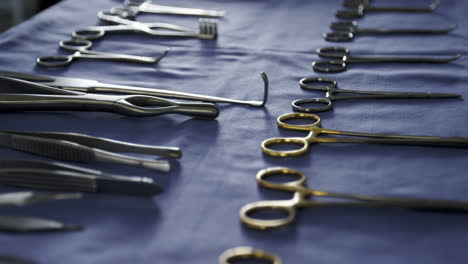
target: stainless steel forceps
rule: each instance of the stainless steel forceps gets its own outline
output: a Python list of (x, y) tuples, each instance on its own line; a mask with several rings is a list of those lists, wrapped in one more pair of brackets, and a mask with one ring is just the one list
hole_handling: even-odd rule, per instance
[(46, 56), (38, 57), (36, 61), (38, 65), (49, 67), (55, 67), (66, 66), (70, 64), (76, 58), (98, 59), (103, 60), (108, 60), (126, 62), (140, 63), (147, 64), (156, 64), (168, 53), (169, 49), (167, 49), (162, 55), (157, 58), (149, 57), (120, 54), (99, 52), (89, 50), (92, 46), (92, 42), (88, 40), (84, 39), (71, 39), (73, 40), (61, 41), (59, 44), (60, 48), (75, 52), (71, 55), (65, 56)]
[(185, 15), (192, 16), (215, 17), (221, 17), (225, 15), (225, 11), (220, 11), (200, 9), (168, 6), (152, 4), (150, 0), (143, 1), (139, 0), (124, 0), (124, 8), (117, 7), (110, 10), (111, 13), (126, 18), (135, 19), (135, 18), (139, 12), (143, 12), (157, 14)]
[(173, 147), (164, 147), (148, 145), (134, 144), (105, 138), (95, 137), (77, 133), (57, 132), (46, 132), (14, 131), (0, 130), (0, 147), (4, 147), (34, 154), (62, 160), (89, 163), (98, 163), (100, 162), (142, 167), (157, 171), (166, 172), (170, 171), (170, 165), (168, 161), (164, 160), (156, 160), (145, 158), (135, 157), (117, 153), (130, 153), (159, 156), (170, 158), (180, 158), (182, 154), (179, 148)]
[(144, 177), (127, 176), (107, 174), (100, 171), (62, 163), (49, 161), (31, 160), (0, 160), (0, 184), (9, 185), (19, 187), (60, 191), (99, 193), (108, 193), (146, 197), (150, 197), (159, 194), (163, 191), (163, 187), (155, 182), (150, 178)]
[[(52, 220), (32, 217), (0, 215), (0, 232), (10, 232), (17, 233), (34, 232), (57, 231), (69, 231), (80, 230), (83, 228), (78, 225), (74, 225), (66, 224)], [(20, 207), (36, 203), (58, 200), (73, 199), (79, 199), (83, 196), (79, 193), (62, 193), (40, 192), (16, 192), (14, 193), (8, 193), (0, 194), (0, 207), (13, 206), (20, 206)]]
[[(459, 98), (462, 96), (458, 94), (436, 93), (432, 93), (424, 92), (426, 93), (410, 92), (389, 92), (369, 91), (365, 91), (342, 89), (337, 88), (337, 81), (326, 78), (315, 77), (311, 78), (303, 78), (299, 81), (301, 88), (306, 90), (321, 91), (325, 92), (325, 98), (317, 98), (299, 99), (292, 102), (292, 107), (294, 111), (310, 113), (315, 112), (321, 112), (331, 110), (333, 107), (333, 101), (337, 100), (358, 99), (440, 99)], [(304, 104), (310, 105), (313, 104), (317, 104), (321, 106), (309, 107), (303, 107)], [(345, 95), (336, 95), (338, 94), (347, 94)]]
[(167, 99), (152, 96), (138, 95), (113, 95), (91, 94), (64, 90), (36, 83), (13, 78), (0, 76), (0, 84), (3, 88), (0, 94), (0, 111), (49, 111), (53, 110), (58, 111), (90, 111), (111, 112), (129, 116), (152, 116), (172, 113), (186, 115), (192, 117), (208, 119), (215, 119), (219, 114), (219, 109), (215, 104), (209, 103), (191, 103), (177, 102)]
[(356, 21), (339, 21), (337, 22), (332, 22), (329, 27), (334, 31), (329, 33), (324, 33), (324, 37), (327, 41), (336, 42), (345, 42), (352, 41), (356, 35), (397, 35), (395, 34), (404, 35), (424, 35), (445, 34), (455, 29), (458, 25), (454, 25), (448, 28), (441, 29), (407, 28), (403, 28), (399, 29), (395, 28), (359, 28)]
[(100, 11), (97, 16), (102, 20), (111, 23), (117, 24), (118, 25), (100, 26), (96, 26), (85, 29), (75, 31), (72, 35), (76, 38), (87, 39), (97, 39), (103, 37), (106, 32), (132, 32), (143, 33), (150, 36), (157, 37), (195, 38), (204, 39), (215, 39), (217, 36), (217, 22), (211, 19), (199, 19), (199, 31), (197, 31), (171, 24), (163, 23), (143, 23), (126, 19), (109, 13)]
[(461, 54), (452, 57), (446, 58), (415, 57), (382, 57), (360, 56), (352, 56), (349, 50), (343, 47), (334, 46), (336, 47), (327, 47), (318, 49), (317, 52), (320, 57), (326, 58), (330, 58), (330, 60), (317, 61), (312, 63), (313, 69), (318, 72), (332, 73), (345, 71), (347, 68), (347, 64), (368, 63), (447, 63), (456, 60), (462, 56)]
[(133, 95), (145, 95), (176, 99), (191, 100), (210, 102), (227, 103), (253, 106), (256, 107), (262, 107), (267, 103), (269, 88), (269, 83), (267, 75), (263, 72), (260, 74), (264, 84), (263, 89), (263, 100), (241, 100), (212, 96), (166, 90), (151, 88), (146, 88), (130, 86), (111, 84), (101, 82), (94, 80), (74, 78), (51, 76), (28, 74), (12, 72), (0, 71), (0, 76), (10, 77), (23, 80), (67, 90), (89, 93), (105, 94), (105, 93)]
[(440, 4), (440, 0), (436, 0), (428, 6), (420, 7), (414, 7), (408, 6), (404, 7), (394, 6), (374, 6), (368, 1), (346, 1), (342, 4), (349, 9), (339, 10), (335, 13), (335, 17), (343, 19), (354, 19), (362, 17), (365, 13), (370, 12), (390, 12), (413, 13), (422, 13), (431, 12), (435, 10)]

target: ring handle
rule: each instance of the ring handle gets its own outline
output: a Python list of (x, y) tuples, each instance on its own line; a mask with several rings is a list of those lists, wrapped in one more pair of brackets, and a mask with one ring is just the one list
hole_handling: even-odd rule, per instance
[(104, 36), (105, 35), (105, 31), (102, 29), (93, 29), (89, 28), (91, 29), (84, 29), (78, 30), (72, 33), (72, 36), (75, 38), (81, 39), (92, 40), (98, 39)]
[(271, 253), (261, 250), (250, 247), (244, 246), (240, 246), (242, 247), (237, 247), (229, 249), (225, 251), (220, 255), (218, 263), (221, 264), (231, 264), (230, 260), (239, 259), (254, 259), (265, 260), (273, 264), (282, 264), (281, 259), (277, 256)]
[[(257, 172), (256, 177), (258, 184), (264, 187), (272, 189), (280, 189), (282, 190), (296, 192), (298, 188), (305, 186), (306, 182), (306, 178), (304, 174), (297, 170), (284, 167), (270, 167), (272, 168), (263, 169)], [(296, 177), (298, 179), (280, 183), (269, 181), (268, 178), (275, 175), (291, 175)]]
[[(294, 157), (302, 155), (308, 151), (309, 143), (303, 138), (296, 138), (290, 137), (292, 138), (271, 138), (263, 141), (261, 144), (262, 151), (266, 154), (270, 156), (277, 157)], [(300, 146), (299, 148), (287, 150), (275, 150), (270, 147), (281, 145), (291, 145), (291, 144)]]
[(329, 46), (331, 47), (326, 47), (317, 49), (317, 55), (318, 53), (319, 57), (326, 58), (334, 58), (341, 59), (346, 56), (348, 56), (351, 54), (350, 53), (349, 49), (343, 47), (337, 46)]
[[(310, 132), (313, 128), (322, 126), (321, 125), (321, 120), (319, 116), (313, 114), (301, 113), (289, 113), (281, 115), (277, 119), (277, 123), (278, 127), (279, 127), (292, 130), (297, 130)], [(289, 124), (284, 121), (291, 120), (296, 120), (294, 119), (299, 120), (312, 120), (313, 122), (308, 124), (302, 125)]]
[[(302, 89), (311, 90), (316, 90), (328, 92), (333, 89), (337, 87), (337, 81), (333, 79), (320, 77), (312, 77), (308, 78), (301, 78), (299, 82)], [(322, 84), (323, 85), (318, 85), (318, 84)], [(311, 84), (315, 83), (315, 85)]]
[(354, 34), (348, 30), (344, 30), (346, 31), (338, 31), (326, 33), (323, 34), (325, 40), (332, 42), (349, 42), (353, 40), (354, 36)]
[(317, 61), (312, 63), (312, 68), (313, 66), (314, 71), (325, 73), (334, 73), (341, 72), (345, 71), (347, 66), (345, 62), (343, 61), (332, 60), (330, 61)]
[[(327, 98), (310, 98), (306, 99), (301, 99), (295, 100), (291, 103), (293, 110), (293, 111), (302, 112), (308, 113), (321, 112), (327, 111), (333, 108), (333, 104), (331, 100)], [(322, 105), (324, 106), (303, 107), (300, 105), (307, 104), (312, 104), (310, 103), (314, 103), (318, 105)]]
[(359, 7), (355, 9), (342, 10), (338, 10), (335, 14), (336, 19), (337, 18), (344, 19), (356, 19), (361, 18), (364, 14), (364, 10), (360, 4)]
[(72, 61), (73, 60), (73, 56), (44, 56), (36, 59), (36, 63), (39, 65), (47, 67), (58, 67), (65, 66), (69, 65)]
[[(284, 201), (263, 201), (251, 203), (245, 205), (241, 208), (240, 212), (240, 216), (241, 222), (251, 228), (259, 229), (263, 230), (272, 228), (276, 228), (288, 225), (289, 224), (294, 221), (295, 217), (296, 211), (295, 207), (285, 203), (290, 203), (289, 199)], [(262, 219), (256, 218), (250, 215), (256, 212), (260, 212), (261, 211), (280, 211), (287, 214), (283, 217), (281, 217), (274, 219)]]
[(330, 28), (335, 31), (345, 31), (352, 32), (356, 27), (357, 29), (357, 22), (355, 21), (337, 21), (330, 23)]
[(82, 51), (90, 49), (92, 46), (92, 42), (88, 40), (84, 39), (70, 39), (72, 40), (60, 41), (59, 46), (64, 49), (72, 51)]

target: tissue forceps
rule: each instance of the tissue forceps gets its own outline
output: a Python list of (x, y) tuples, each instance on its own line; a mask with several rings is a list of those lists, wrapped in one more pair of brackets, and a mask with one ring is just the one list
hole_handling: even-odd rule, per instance
[(177, 99), (192, 100), (211, 102), (228, 103), (246, 105), (257, 107), (263, 107), (266, 103), (268, 98), (269, 82), (266, 73), (262, 72), (261, 77), (264, 83), (263, 101), (249, 100), (247, 101), (211, 96), (182, 92), (163, 90), (161, 89), (145, 88), (130, 86), (119, 85), (104, 83), (94, 80), (62, 77), (39, 75), (0, 71), (0, 76), (9, 77), (46, 85), (67, 90), (89, 93), (101, 93), (130, 94), (154, 96)]
[(169, 49), (167, 49), (162, 55), (157, 58), (140, 56), (110, 53), (91, 51), (92, 43), (91, 41), (84, 39), (71, 39), (73, 40), (61, 41), (59, 44), (60, 48), (75, 52), (71, 55), (65, 56), (46, 56), (38, 57), (36, 61), (39, 65), (47, 67), (55, 67), (66, 66), (72, 63), (73, 60), (77, 58), (82, 58), (104, 60), (108, 60), (126, 62), (140, 63), (147, 64), (156, 64), (168, 53)]
[[(0, 215), (0, 231), (13, 232), (33, 232), (56, 231), (63, 231), (80, 230), (83, 228), (77, 225), (63, 224), (63, 223), (47, 219), (18, 216), (10, 216)], [(62, 193), (40, 192), (16, 192), (14, 193), (10, 193), (0, 194), (0, 207), (9, 206), (24, 206), (36, 203), (58, 200), (73, 199), (78, 199), (82, 198), (82, 193)]]
[(29, 188), (40, 189), (45, 189), (57, 191), (85, 192), (94, 193), (108, 193), (146, 197), (150, 197), (158, 194), (163, 191), (163, 187), (153, 181), (151, 178), (141, 177), (106, 174), (99, 171), (57, 162), (33, 160), (0, 160), (0, 184)]
[(192, 117), (211, 119), (216, 118), (219, 114), (219, 110), (215, 104), (209, 103), (189, 103), (177, 102), (167, 99), (152, 96), (136, 95), (113, 95), (91, 94), (64, 90), (45, 85), (8, 77), (4, 77), (0, 76), (0, 84), (4, 87), (0, 96), (0, 111), (13, 111), (17, 110), (26, 111), (48, 110), (90, 111), (112, 112), (128, 116), (152, 116), (172, 113), (186, 115)]
[[(261, 145), (262, 150), (265, 154), (276, 157), (293, 157), (305, 154), (309, 149), (312, 144), (325, 143), (367, 143), (388, 144), (411, 145), (429, 146), (452, 147), (468, 148), (468, 138), (464, 137), (451, 137), (421, 136), (386, 134), (379, 134), (352, 132), (338, 130), (326, 129), (321, 127), (321, 120), (319, 116), (307, 113), (288, 113), (280, 116), (277, 120), (277, 126), (289, 130), (306, 131), (310, 133), (304, 137), (289, 137), (271, 138), (263, 141)], [(313, 123), (301, 125), (289, 124), (285, 122), (289, 120), (309, 120)], [(299, 147), (291, 150), (276, 150), (271, 147), (275, 146), (284, 145), (290, 146), (291, 144)], [(320, 137), (319, 134), (339, 135), (346, 137)]]
[(182, 155), (178, 148), (162, 147), (147, 145), (134, 144), (105, 138), (94, 137), (82, 134), (61, 132), (40, 132), (18, 131), (10, 131), (0, 130), (0, 146), (34, 154), (62, 160), (90, 163), (95, 163), (99, 162), (119, 164), (142, 167), (157, 171), (166, 172), (170, 171), (170, 165), (168, 161), (162, 160), (155, 160), (135, 157), (117, 153), (131, 153), (149, 155), (161, 155), (167, 157), (178, 158)]
[[(215, 39), (217, 36), (217, 24), (214, 20), (208, 19), (199, 19), (199, 31), (196, 31), (170, 24), (162, 23), (142, 23), (130, 20), (105, 12), (99, 11), (98, 16), (100, 19), (110, 23), (114, 23), (118, 26), (98, 26), (76, 31), (73, 35), (75, 37), (89, 39), (96, 39), (102, 37), (107, 32), (135, 32), (147, 34), (147, 35), (157, 37), (169, 37), (188, 38), (211, 39)], [(158, 29), (167, 29), (165, 30), (156, 30)]]
[(448, 28), (442, 29), (435, 29), (413, 28), (400, 29), (382, 28), (360, 28), (356, 21), (341, 21), (337, 22), (332, 22), (329, 27), (334, 31), (329, 33), (324, 33), (324, 37), (327, 41), (338, 42), (345, 42), (352, 41), (356, 35), (366, 34), (379, 35), (399, 34), (424, 35), (445, 34), (455, 29), (458, 26), (455, 24)]
[(362, 17), (365, 13), (370, 12), (389, 12), (412, 13), (422, 13), (433, 12), (440, 4), (440, 0), (436, 0), (428, 6), (422, 7), (402, 7), (394, 6), (396, 7), (387, 6), (389, 7), (379, 6), (375, 6), (371, 5), (368, 1), (357, 2), (353, 1), (345, 2), (344, 5), (351, 9), (338, 10), (335, 14), (336, 18), (347, 19), (354, 19)]
[(124, 8), (113, 8), (109, 11), (113, 14), (118, 15), (125, 18), (135, 19), (138, 13), (141, 12), (159, 14), (184, 15), (192, 16), (215, 17), (221, 17), (225, 15), (225, 11), (218, 11), (201, 9), (177, 7), (160, 5), (152, 4), (150, 0), (146, 1), (124, 0)]
[[(305, 207), (357, 207), (372, 208), (393, 207), (411, 209), (419, 209), (435, 211), (460, 212), (468, 212), (468, 202), (457, 201), (453, 200), (445, 200), (418, 198), (376, 196), (330, 192), (320, 190), (308, 189), (306, 186), (306, 178), (304, 174), (297, 170), (284, 167), (274, 167), (258, 171), (256, 176), (257, 182), (260, 186), (270, 189), (295, 193), (292, 199), (286, 200), (280, 200), (262, 201), (250, 203), (242, 207), (240, 211), (240, 217), (242, 222), (246, 225), (251, 228), (261, 229), (276, 228), (288, 225), (294, 221), (296, 217), (297, 209)], [(265, 219), (253, 217), (252, 213), (262, 211), (271, 211), (271, 210), (283, 212), (285, 216), (272, 219)], [(289, 175), (295, 177), (297, 180), (278, 183), (267, 179), (275, 175)], [(316, 198), (333, 198), (341, 200), (336, 202), (330, 201), (321, 201)], [(312, 200), (307, 198), (312, 196)]]
[(282, 264), (281, 259), (277, 256), (271, 253), (261, 250), (250, 247), (244, 246), (239, 247), (231, 248), (222, 253), (219, 258), (218, 263), (221, 264), (232, 264), (231, 260), (242, 259), (260, 260), (264, 260), (269, 263), (276, 264)]
[[(333, 101), (337, 100), (356, 99), (440, 99), (459, 98), (462, 96), (458, 94), (436, 93), (432, 93), (424, 92), (426, 93), (410, 92), (389, 92), (367, 91), (350, 90), (337, 88), (337, 81), (326, 78), (315, 77), (313, 78), (303, 78), (299, 81), (301, 88), (308, 90), (323, 91), (325, 92), (325, 98), (317, 98), (299, 99), (292, 102), (292, 107), (294, 111), (310, 113), (311, 112), (321, 112), (331, 110), (333, 107)], [(310, 104), (313, 103), (318, 104), (322, 106), (308, 107), (303, 107), (302, 104)], [(341, 93), (349, 95), (336, 95)]]
[(317, 50), (318, 55), (323, 58), (329, 58), (332, 60), (326, 60), (314, 62), (312, 64), (314, 70), (318, 72), (332, 73), (345, 71), (348, 64), (359, 63), (447, 63), (456, 60), (462, 56), (461, 54), (452, 57), (446, 58), (415, 57), (381, 57), (359, 56), (352, 56), (349, 50), (343, 47), (334, 46), (330, 47), (321, 48)]

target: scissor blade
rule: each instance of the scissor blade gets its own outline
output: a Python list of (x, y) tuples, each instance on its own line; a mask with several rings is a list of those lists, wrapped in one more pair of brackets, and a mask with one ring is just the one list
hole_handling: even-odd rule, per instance
[(35, 203), (38, 203), (48, 201), (70, 199), (77, 199), (82, 198), (82, 193), (60, 193), (38, 192), (16, 192), (12, 193), (0, 194), (0, 206), (23, 206)]
[(81, 230), (83, 226), (75, 225), (71, 225), (51, 220), (46, 219), (29, 217), (13, 216), (0, 216), (0, 231), (25, 233), (26, 232), (37, 232), (60, 231), (64, 231)]

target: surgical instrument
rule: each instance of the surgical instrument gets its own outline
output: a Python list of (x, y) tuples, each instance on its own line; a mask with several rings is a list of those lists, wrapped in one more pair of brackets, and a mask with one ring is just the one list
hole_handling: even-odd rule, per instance
[(38, 65), (49, 67), (55, 67), (66, 66), (72, 63), (73, 60), (77, 58), (82, 58), (104, 60), (108, 60), (126, 62), (140, 63), (149, 64), (156, 64), (168, 53), (169, 49), (166, 49), (164, 53), (160, 56), (158, 58), (128, 55), (122, 54), (109, 53), (92, 51), (90, 49), (92, 46), (92, 42), (88, 40), (84, 39), (71, 39), (73, 40), (61, 41), (59, 44), (60, 48), (75, 52), (71, 55), (65, 56), (46, 56), (38, 57), (36, 61)]
[(318, 72), (333, 73), (345, 71), (347, 68), (348, 64), (367, 63), (447, 63), (456, 60), (462, 56), (461, 54), (452, 57), (444, 58), (416, 57), (380, 57), (358, 56), (352, 56), (349, 50), (343, 47), (333, 46), (335, 47), (329, 47), (321, 48), (317, 50), (318, 55), (323, 58), (329, 58), (332, 60), (327, 60), (317, 61), (312, 63), (313, 69)]
[(125, 18), (135, 19), (138, 13), (141, 12), (157, 14), (185, 15), (192, 16), (215, 17), (221, 17), (225, 15), (225, 11), (219, 11), (199, 9), (168, 6), (152, 4), (150, 0), (145, 1), (125, 0), (123, 8), (113, 8), (109, 11), (113, 14), (118, 15)]
[(250, 247), (244, 246), (232, 248), (226, 250), (220, 255), (218, 263), (221, 264), (231, 264), (231, 260), (238, 260), (242, 259), (251, 260), (265, 260), (265, 263), (278, 264), (282, 264), (281, 259), (277, 256), (271, 253), (261, 250)]
[[(289, 130), (306, 131), (310, 133), (304, 137), (295, 137), (273, 138), (265, 140), (261, 143), (262, 150), (265, 154), (276, 157), (293, 157), (302, 155), (306, 153), (312, 144), (323, 143), (366, 143), (389, 144), (410, 145), (431, 146), (468, 148), (468, 138), (464, 137), (452, 137), (422, 136), (382, 134), (363, 133), (326, 129), (321, 127), (321, 121), (319, 116), (307, 113), (288, 113), (280, 116), (277, 120), (277, 126)], [(295, 145), (299, 147), (291, 150), (278, 150), (271, 147), (280, 145)], [(298, 125), (284, 122), (293, 120), (303, 120), (311, 121), (313, 123)], [(340, 135), (346, 137), (319, 137), (319, 134)]]
[(91, 94), (65, 90), (49, 86), (13, 78), (0, 76), (0, 83), (2, 86), (2, 90), (0, 94), (0, 111), (87, 111), (110, 112), (116, 113), (128, 116), (138, 116), (136, 117), (161, 115), (170, 113), (186, 115), (191, 117), (209, 119), (215, 119), (219, 114), (219, 109), (215, 104), (196, 102), (192, 103), (178, 102), (153, 96), (135, 95), (113, 95)]
[(356, 35), (384, 35), (395, 34), (418, 35), (424, 35), (445, 34), (455, 29), (458, 25), (452, 25), (451, 27), (442, 29), (406, 28), (396, 29), (398, 28), (362, 28), (358, 27), (356, 21), (340, 21), (338, 22), (333, 22), (329, 25), (333, 32), (323, 34), (325, 39), (328, 41), (337, 42), (348, 42), (353, 40)]
[(130, 153), (150, 155), (161, 155), (168, 157), (177, 158), (181, 156), (181, 151), (177, 148), (162, 147), (147, 145), (132, 144), (120, 141), (74, 133), (58, 132), (42, 132), (10, 131), (0, 130), (0, 146), (34, 154), (62, 160), (90, 163), (102, 162), (142, 167), (157, 171), (167, 172), (171, 169), (169, 162), (164, 160), (155, 160), (130, 156), (116, 153)]
[(149, 88), (145, 88), (112, 84), (104, 83), (94, 80), (62, 77), (39, 75), (0, 71), (0, 76), (3, 76), (15, 78), (46, 85), (67, 90), (90, 93), (103, 93), (126, 94), (131, 94), (155, 96), (168, 98), (190, 100), (195, 100), (209, 102), (230, 103), (235, 104), (248, 105), (256, 107), (263, 107), (267, 101), (269, 85), (266, 73), (262, 72), (261, 77), (264, 83), (263, 101), (259, 101), (251, 100), (247, 101), (211, 96), (190, 93)]
[[(321, 112), (331, 110), (333, 107), (333, 101), (337, 100), (358, 99), (440, 99), (459, 98), (462, 96), (458, 94), (437, 93), (403, 92), (390, 92), (364, 91), (341, 89), (337, 88), (337, 81), (326, 78), (315, 77), (313, 78), (302, 78), (299, 82), (302, 89), (325, 92), (325, 98), (317, 98), (299, 99), (292, 102), (292, 107), (294, 111), (311, 113), (309, 112)], [(311, 104), (317, 104), (321, 106), (307, 107), (303, 107), (304, 104), (310, 105)], [(341, 93), (348, 95), (336, 95)]]
[(0, 160), (0, 184), (3, 184), (20, 187), (61, 191), (85, 192), (98, 193), (108, 193), (148, 197), (156, 195), (163, 191), (163, 187), (153, 181), (152, 179), (144, 177), (135, 177), (107, 174), (102, 173), (101, 171), (89, 169), (57, 162), (42, 161), (36, 160)]
[[(242, 207), (240, 211), (240, 219), (247, 227), (265, 230), (265, 229), (283, 227), (295, 221), (297, 209), (305, 207), (346, 207), (381, 208), (386, 207), (395, 208), (414, 209), (428, 211), (459, 212), (468, 213), (468, 202), (448, 200), (402, 197), (380, 196), (374, 196), (359, 194), (352, 194), (329, 192), (320, 190), (310, 189), (306, 188), (306, 176), (300, 171), (284, 167), (274, 167), (258, 171), (256, 177), (258, 184), (263, 187), (274, 190), (290, 192), (295, 194), (290, 200), (280, 200), (262, 201), (250, 203)], [(284, 213), (273, 219), (264, 219), (254, 216), (254, 213), (258, 213), (261, 211), (278, 211)], [(279, 175), (287, 175), (296, 179), (285, 182), (277, 182), (267, 179)], [(316, 198), (339, 199), (337, 202), (326, 200), (322, 201)], [(311, 197), (314, 199), (307, 199)]]
[(116, 24), (118, 25), (99, 26), (95, 26), (75, 31), (72, 35), (73, 37), (81, 39), (98, 39), (104, 36), (106, 32), (132, 32), (143, 33), (155, 37), (165, 37), (188, 38), (211, 39), (215, 39), (217, 36), (217, 25), (216, 21), (209, 19), (199, 19), (199, 31), (197, 31), (167, 23), (143, 23), (122, 18), (118, 16), (101, 11), (97, 14), (99, 18), (107, 22)]
[(365, 1), (361, 2), (351, 2), (345, 3), (349, 9), (338, 10), (335, 14), (336, 18), (347, 19), (354, 19), (362, 17), (365, 13), (370, 12), (389, 12), (412, 13), (422, 13), (433, 12), (440, 4), (440, 0), (436, 0), (428, 6), (420, 7), (414, 7), (408, 6), (404, 7), (396, 6), (374, 6), (369, 3)]
[(50, 201), (72, 199), (78, 199), (82, 198), (82, 193), (66, 193), (44, 192), (34, 192), (28, 191), (26, 192), (18, 192), (6, 193), (0, 194), (0, 207), (11, 206), (16, 206), (20, 207), (32, 204)]
[(69, 231), (75, 231), (82, 230), (83, 226), (71, 224), (66, 224), (52, 220), (40, 218), (32, 217), (16, 216), (12, 216), (0, 215), (0, 231), (7, 232), (21, 233), (38, 232), (46, 232)]

